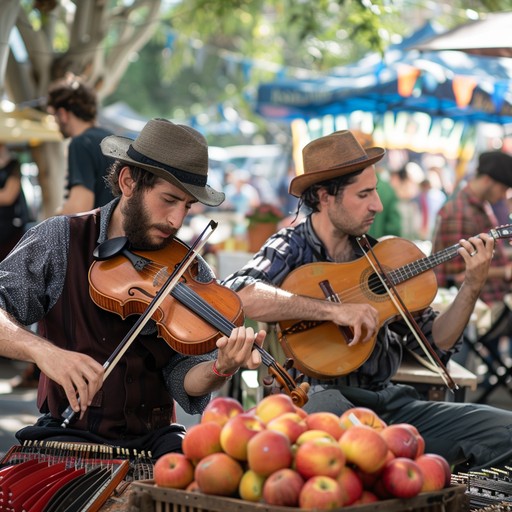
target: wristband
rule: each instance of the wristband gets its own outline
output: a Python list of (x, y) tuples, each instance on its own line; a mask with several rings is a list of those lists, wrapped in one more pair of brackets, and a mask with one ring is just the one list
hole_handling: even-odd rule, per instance
[(212, 367), (212, 370), (215, 375), (222, 378), (226, 378), (227, 379), (232, 377), (236, 372), (237, 371), (230, 373), (222, 373), (217, 369), (216, 365), (217, 361), (215, 360)]

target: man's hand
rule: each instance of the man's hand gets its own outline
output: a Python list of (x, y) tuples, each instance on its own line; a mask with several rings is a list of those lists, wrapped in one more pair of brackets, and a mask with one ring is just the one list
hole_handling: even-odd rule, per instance
[(87, 355), (61, 349), (53, 345), (49, 344), (38, 352), (35, 362), (42, 372), (49, 378), (62, 386), (65, 392), (70, 405), (76, 413), (80, 412), (83, 414), (87, 408), (92, 402), (93, 398), (102, 386), (104, 370), (102, 365)]
[(218, 350), (217, 362), (216, 366), (219, 372), (228, 374), (236, 372), (241, 367), (252, 369), (257, 368), (261, 363), (261, 356), (258, 350), (253, 347), (255, 343), (262, 346), (266, 333), (263, 329), (256, 334), (253, 328), (241, 326), (234, 329), (229, 337), (221, 337), (216, 343)]
[(464, 281), (465, 285), (471, 287), (472, 289), (480, 291), (487, 279), (490, 266), (494, 251), (494, 239), (486, 233), (482, 233), (477, 237), (472, 237), (467, 240), (460, 240), (461, 247), (458, 252), (463, 258), (465, 262), (466, 268), (464, 275)]
[(360, 304), (336, 303), (337, 307), (335, 311), (335, 315), (332, 321), (338, 325), (343, 326), (348, 326), (353, 332), (353, 337), (348, 346), (352, 346), (360, 342), (366, 342), (372, 339), (377, 333), (379, 329), (379, 322), (378, 311), (372, 306), (368, 304)]

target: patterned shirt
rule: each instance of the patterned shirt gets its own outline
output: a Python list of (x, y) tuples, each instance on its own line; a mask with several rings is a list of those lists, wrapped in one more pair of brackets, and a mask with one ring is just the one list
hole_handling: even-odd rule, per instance
[[(436, 252), (456, 244), (462, 239), (466, 239), (477, 234), (488, 232), (499, 224), (493, 212), (490, 204), (477, 198), (471, 193), (471, 189), (467, 185), (445, 203), (438, 214), (432, 250)], [(455, 284), (453, 276), (466, 270), (463, 257), (458, 256), (434, 268), (440, 287), (449, 287)], [(499, 278), (488, 278), (479, 297), (488, 304), (502, 300), (510, 289), (510, 284)], [(495, 253), (491, 263), (492, 267), (505, 267), (508, 263), (508, 259), (505, 253), (503, 240), (495, 240)]]
[[(284, 228), (269, 239), (257, 254), (241, 270), (224, 279), (223, 284), (237, 291), (259, 280), (279, 287), (291, 271), (305, 264), (324, 261), (331, 261), (313, 229), (311, 218), (309, 215), (303, 222), (294, 227)], [(366, 362), (349, 375), (328, 381), (321, 381), (321, 385), (353, 385), (369, 389), (380, 389), (388, 384), (400, 365), (405, 347), (421, 355), (424, 354), (404, 321), (397, 321), (392, 323), (385, 323), (378, 332), (375, 348)], [(415, 320), (442, 360), (446, 363), (451, 354), (459, 350), (462, 337), (450, 351), (446, 352), (437, 348), (432, 340), (432, 325), (437, 313), (428, 307)], [(357, 257), (364, 257), (354, 238), (353, 245)], [(316, 379), (308, 379), (313, 383), (317, 383)], [(345, 264), (340, 264), (341, 272)], [(371, 243), (377, 243), (372, 238)]]
[[(0, 262), (0, 307), (9, 313), (20, 323), (27, 326), (39, 322), (55, 304), (62, 293), (66, 274), (68, 249), (70, 237), (68, 216), (58, 216), (47, 219), (29, 230), (8, 257)], [(186, 373), (199, 362), (213, 359), (217, 356), (215, 351), (201, 356), (186, 356), (176, 352), (163, 371), (168, 391), (188, 414), (197, 414), (203, 411), (211, 396), (191, 397), (185, 392), (183, 384)], [(101, 209), (101, 223), (98, 244), (106, 240), (108, 227), (112, 213), (118, 201), (116, 198)], [(213, 274), (201, 258), (198, 280), (206, 282), (212, 280)], [(142, 330), (142, 334), (156, 334), (156, 324), (151, 319)]]

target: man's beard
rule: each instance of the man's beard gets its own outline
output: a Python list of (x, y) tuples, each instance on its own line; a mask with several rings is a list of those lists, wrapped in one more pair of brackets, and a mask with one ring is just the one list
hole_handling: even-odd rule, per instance
[(152, 242), (148, 234), (149, 230), (152, 226), (149, 215), (145, 207), (143, 200), (143, 193), (137, 190), (132, 197), (128, 199), (122, 210), (123, 216), (123, 229), (132, 247), (141, 250), (157, 250), (162, 249), (171, 244), (176, 234), (177, 230), (171, 228), (167, 225), (153, 225), (162, 231), (169, 233), (169, 237), (164, 239), (159, 243)]

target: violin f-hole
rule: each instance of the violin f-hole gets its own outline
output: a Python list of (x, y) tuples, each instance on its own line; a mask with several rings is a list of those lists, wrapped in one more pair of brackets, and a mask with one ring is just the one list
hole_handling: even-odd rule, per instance
[[(326, 299), (332, 302), (340, 303), (339, 297), (334, 291), (328, 280), (324, 280), (318, 283), (320, 287), (324, 293)], [(353, 333), (349, 326), (343, 326), (337, 325), (338, 329), (342, 335), (345, 342), (348, 343), (353, 339)]]

